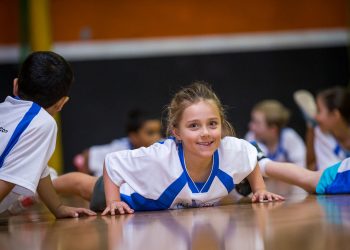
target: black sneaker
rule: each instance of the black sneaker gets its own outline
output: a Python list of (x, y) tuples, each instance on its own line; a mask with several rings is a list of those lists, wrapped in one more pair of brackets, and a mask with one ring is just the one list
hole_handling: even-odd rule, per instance
[[(252, 191), (249, 183), (247, 179), (248, 178), (244, 178), (240, 183), (235, 186), (236, 191), (243, 196), (248, 196)], [(262, 151), (258, 145), (255, 141), (251, 141), (253, 142), (249, 142), (257, 149), (258, 155), (257, 153), (257, 158), (258, 162), (263, 159), (267, 158)]]
[(238, 193), (243, 196), (248, 196), (252, 191), (249, 183), (247, 179), (248, 178), (246, 178), (242, 180), (239, 184), (235, 185), (235, 188)]

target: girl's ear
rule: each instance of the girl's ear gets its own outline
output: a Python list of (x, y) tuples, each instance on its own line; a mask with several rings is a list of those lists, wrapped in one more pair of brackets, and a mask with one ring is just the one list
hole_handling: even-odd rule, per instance
[(176, 140), (181, 141), (181, 138), (178, 132), (178, 129), (177, 128), (173, 128), (172, 131), (173, 136), (175, 136)]
[(333, 116), (334, 117), (338, 120), (341, 120), (343, 118), (339, 110), (337, 109), (336, 109), (331, 112)]

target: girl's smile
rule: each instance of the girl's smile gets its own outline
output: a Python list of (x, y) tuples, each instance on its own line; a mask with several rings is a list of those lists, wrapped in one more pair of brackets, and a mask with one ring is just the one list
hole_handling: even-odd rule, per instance
[(186, 158), (193, 158), (210, 159), (215, 151), (219, 146), (222, 133), (220, 113), (216, 105), (210, 100), (200, 101), (189, 106), (183, 111), (182, 116), (177, 127), (174, 132), (178, 140), (182, 141)]

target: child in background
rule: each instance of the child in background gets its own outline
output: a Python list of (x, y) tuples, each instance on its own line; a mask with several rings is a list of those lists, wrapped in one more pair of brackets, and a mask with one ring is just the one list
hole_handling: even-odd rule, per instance
[(346, 158), (350, 157), (350, 91), (344, 87), (333, 87), (320, 92), (316, 98), (316, 104), (311, 94), (305, 90), (297, 91), (294, 95), (295, 100), (301, 109), (307, 122), (307, 133), (306, 137), (307, 145), (307, 157), (308, 165), (311, 170), (322, 170)]
[[(251, 144), (243, 140), (232, 137), (233, 131), (231, 126), (227, 121), (220, 101), (208, 85), (204, 83), (197, 82), (179, 91), (172, 100), (168, 108), (168, 135), (175, 136), (160, 143), (156, 143), (149, 147), (132, 150), (128, 150), (111, 153), (106, 156), (103, 175), (104, 191), (101, 178), (96, 182), (90, 206), (98, 210), (106, 206), (102, 215), (119, 213), (120, 214), (143, 210), (156, 210), (195, 207), (212, 206), (234, 189), (235, 184), (241, 182), (246, 176), (253, 190), (252, 202), (277, 201), (285, 198), (267, 191), (257, 163), (257, 151)], [(100, 199), (98, 203), (94, 203), (95, 197), (100, 197), (105, 193), (105, 201)]]
[(265, 157), (257, 145), (252, 144), (258, 149), (258, 160), (261, 172), (264, 177), (269, 177), (273, 179), (282, 181), (302, 188), (309, 193), (318, 194), (350, 194), (350, 158), (347, 158), (335, 164), (318, 171), (314, 171), (303, 168), (291, 163), (285, 163), (273, 161)]
[(299, 166), (305, 167), (306, 159), (306, 149), (302, 138), (291, 128), (285, 127), (289, 120), (290, 114), (288, 110), (281, 103), (276, 100), (265, 100), (255, 105), (252, 111), (249, 126), (250, 131), (246, 134), (246, 140), (257, 143), (266, 156), (272, 160), (280, 162), (289, 162), (294, 163)]
[(35, 52), (27, 57), (22, 66), (18, 78), (13, 81), (13, 93), (15, 98), (8, 96), (3, 103), (0, 103), (0, 196), (0, 214), (5, 215), (9, 214), (8, 210), (22, 196), (34, 196), (36, 190), (43, 201), (56, 218), (77, 217), (81, 214), (94, 215), (96, 214), (88, 209), (68, 207), (62, 204), (53, 188), (47, 164), (54, 151), (56, 141), (57, 125), (52, 116), (61, 110), (68, 99), (68, 94), (73, 78), (73, 73), (68, 63), (60, 56), (52, 52)]
[(126, 127), (126, 132), (128, 136), (120, 139), (113, 140), (110, 144), (93, 146), (86, 150), (85, 150), (74, 158), (74, 164), (79, 172), (88, 173), (98, 177), (103, 174), (103, 164), (105, 156), (109, 153), (122, 150), (131, 149), (135, 149), (141, 147), (147, 147), (160, 140), (161, 138), (161, 127), (160, 120), (153, 115), (145, 111), (138, 109), (128, 112), (128, 119)]

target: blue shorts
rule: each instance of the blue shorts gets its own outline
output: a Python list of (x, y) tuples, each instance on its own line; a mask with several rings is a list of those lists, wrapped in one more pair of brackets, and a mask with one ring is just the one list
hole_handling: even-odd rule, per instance
[(316, 189), (317, 194), (350, 194), (350, 158), (347, 158), (342, 161), (324, 170), (318, 183)]

